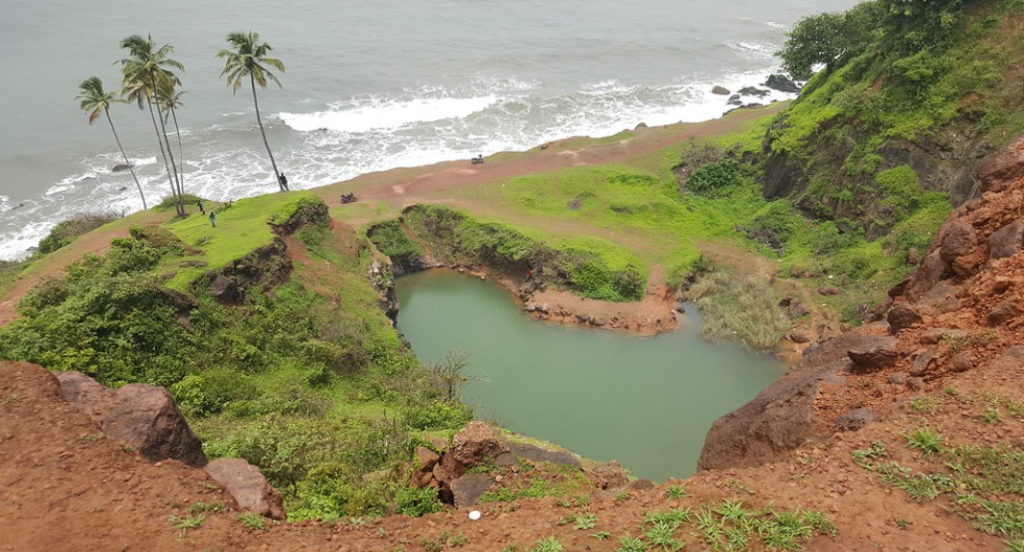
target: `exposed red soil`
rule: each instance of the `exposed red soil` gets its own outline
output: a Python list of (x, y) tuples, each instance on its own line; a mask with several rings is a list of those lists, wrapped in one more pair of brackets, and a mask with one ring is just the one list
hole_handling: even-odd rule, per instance
[[(470, 521), (465, 510), (452, 510), (420, 518), (400, 516), (339, 522), (333, 526), (309, 522), (276, 524), (268, 522), (266, 531), (247, 531), (236, 518), (238, 511), (231, 498), (216, 488), (204, 472), (170, 460), (152, 464), (98, 434), (97, 426), (62, 400), (55, 379), (41, 368), (19, 363), (1, 363), (0, 376), (0, 525), (4, 530), (0, 549), (16, 551), (147, 550), (315, 550), (362, 551), (426, 550), (422, 541), (436, 538), (443, 532), (466, 535), (463, 550), (492, 552), (514, 543), (524, 551), (540, 539), (555, 535), (567, 550), (615, 551), (618, 537), (636, 533), (645, 513), (677, 507), (715, 506), (728, 497), (758, 509), (772, 502), (777, 509), (808, 508), (823, 511), (839, 528), (837, 538), (817, 537), (807, 545), (807, 550), (852, 550), (965, 551), (998, 549), (1000, 540), (980, 533), (936, 502), (912, 503), (901, 492), (882, 487), (876, 474), (854, 466), (850, 452), (882, 440), (899, 463), (913, 467), (917, 459), (896, 435), (917, 422), (900, 415), (855, 434), (838, 435), (828, 442), (801, 448), (789, 460), (757, 468), (704, 473), (682, 482), (691, 497), (668, 500), (665, 486), (647, 491), (631, 491), (627, 500), (616, 500), (614, 491), (595, 494), (586, 507), (566, 508), (551, 498), (481, 505), (482, 520)], [(955, 408), (927, 420), (932, 426), (951, 435), (957, 430), (968, 436), (985, 430), (969, 404), (963, 412)], [(225, 504), (223, 511), (205, 513), (203, 524), (182, 534), (170, 517), (187, 518), (187, 510), (199, 502)], [(598, 520), (594, 530), (579, 530), (559, 522), (567, 513), (594, 512)], [(998, 431), (1002, 442), (1024, 438), (1024, 423), (1009, 419)], [(598, 531), (611, 531), (613, 540), (599, 541), (590, 535)], [(896, 529), (895, 519), (906, 519), (910, 524), (906, 531)], [(1020, 394), (1020, 378), (1014, 378), (1012, 391)], [(679, 535), (692, 544), (695, 536)], [(694, 543), (687, 550), (702, 549)]]

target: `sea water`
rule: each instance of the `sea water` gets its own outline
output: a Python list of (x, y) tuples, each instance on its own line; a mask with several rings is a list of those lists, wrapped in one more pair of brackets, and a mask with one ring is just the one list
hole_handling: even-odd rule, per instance
[[(279, 75), (283, 86), (260, 91), (260, 103), (272, 149), (293, 188), (310, 188), (374, 171), (530, 148), (547, 141), (575, 135), (606, 136), (643, 123), (655, 125), (715, 118), (728, 109), (727, 97), (710, 94), (716, 84), (732, 89), (762, 83), (780, 64), (773, 54), (784, 43), (786, 30), (804, 15), (850, 8), (854, 0), (736, 0), (726, 3), (703, 0), (432, 0), (424, 3), (401, 0), (202, 1), (6, 0), (0, 3), (0, 103), (5, 110), (0, 128), (0, 259), (20, 258), (59, 221), (81, 211), (140, 209), (141, 203), (129, 173), (110, 170), (123, 161), (104, 118), (89, 126), (75, 99), (79, 83), (95, 74), (113, 91), (119, 87), (119, 40), (131, 34), (150, 34), (158, 44), (173, 43), (175, 58), (187, 66), (182, 78), (185, 108), (179, 110), (186, 192), (218, 200), (243, 197), (277, 190), (255, 120), (250, 89), (243, 87), (234, 95), (219, 76), (223, 63), (215, 57), (228, 32), (255, 30), (271, 45), (288, 70)], [(148, 114), (125, 104), (111, 113), (152, 205), (170, 192)], [(791, 97), (774, 92), (763, 102)]]

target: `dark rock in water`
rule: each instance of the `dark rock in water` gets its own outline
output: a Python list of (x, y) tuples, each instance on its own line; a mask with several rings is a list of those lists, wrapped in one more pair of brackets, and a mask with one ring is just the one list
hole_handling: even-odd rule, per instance
[(754, 87), (744, 87), (737, 92), (742, 96), (754, 96), (759, 98), (763, 98), (770, 93), (768, 90), (761, 89)]
[(780, 74), (774, 74), (769, 76), (765, 84), (768, 88), (787, 93), (799, 93), (800, 87), (790, 79), (784, 75)]
[(734, 100), (728, 100), (727, 105), (737, 106), (742, 106), (742, 101), (738, 99)]
[(118, 164), (114, 166), (113, 166), (111, 170), (113, 172), (119, 172), (130, 169), (132, 165), (127, 164)]
[(734, 102), (734, 101), (738, 102), (742, 99), (741, 98), (740, 94), (732, 94), (728, 99), (729, 102)]
[(876, 417), (874, 412), (870, 410), (862, 408), (856, 408), (837, 418), (835, 423), (838, 429), (848, 431), (854, 431), (862, 428), (869, 423), (875, 421)]
[(26, 252), (34, 252), (38, 250), (38, 246), (31, 246), (26, 249)]
[(724, 87), (719, 85), (715, 85), (712, 89), (712, 94), (721, 95), (729, 95), (731, 91)]

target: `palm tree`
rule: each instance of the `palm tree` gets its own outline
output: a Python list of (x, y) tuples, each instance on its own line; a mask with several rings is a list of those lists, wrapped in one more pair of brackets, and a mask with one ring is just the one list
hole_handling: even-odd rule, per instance
[(247, 33), (233, 32), (226, 37), (227, 42), (236, 50), (223, 49), (216, 56), (225, 59), (225, 66), (220, 76), (227, 75), (227, 84), (232, 87), (235, 94), (241, 86), (246, 76), (250, 82), (257, 119), (266, 148), (268, 152), (278, 185), (282, 191), (287, 191), (288, 187), (282, 180), (267, 140), (261, 117), (256, 90), (257, 84), (265, 90), (268, 79), (281, 86), (277, 77), (269, 71), (268, 66), (282, 72), (286, 69), (279, 59), (265, 57), (273, 49), (269, 44), (259, 41), (259, 34), (251, 31)]
[(101, 112), (106, 115), (117, 144), (126, 164), (132, 175), (135, 182), (142, 201), (144, 210), (148, 208), (144, 194), (133, 167), (120, 141), (109, 112), (110, 104), (123, 101), (116, 99), (114, 92), (105, 92), (101, 79), (94, 76), (87, 79), (80, 84), (80, 93), (75, 99), (81, 101), (80, 108), (89, 113), (89, 122), (90, 126), (99, 116)]
[(177, 85), (180, 81), (171, 69), (185, 70), (183, 65), (169, 57), (174, 47), (168, 44), (157, 48), (151, 37), (144, 38), (139, 35), (133, 35), (122, 40), (119, 46), (129, 51), (130, 57), (121, 60), (123, 76), (123, 93), (129, 101), (134, 101), (142, 108), (144, 102), (148, 106), (160, 147), (172, 192), (172, 197), (176, 197), (176, 212), (179, 217), (186, 216), (180, 193), (180, 182), (167, 134), (163, 116), (157, 116), (154, 112), (153, 106), (160, 83), (167, 81)]
[(169, 115), (174, 125), (179, 149), (178, 168), (179, 186), (178, 191), (180, 196), (184, 194), (184, 162), (180, 132), (180, 128), (176, 118), (176, 109), (180, 107), (185, 107), (180, 98), (187, 92), (181, 91), (176, 91), (174, 87), (174, 82), (168, 79), (164, 79), (160, 84), (156, 96), (158, 108), (162, 106), (165, 110), (164, 115), (164, 122), (165, 126)]

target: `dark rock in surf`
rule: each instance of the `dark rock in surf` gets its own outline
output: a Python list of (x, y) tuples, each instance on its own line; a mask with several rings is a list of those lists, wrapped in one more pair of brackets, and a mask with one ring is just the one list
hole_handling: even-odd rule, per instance
[(121, 172), (130, 168), (132, 168), (132, 166), (128, 164), (117, 164), (112, 167), (111, 171), (114, 172)]
[(780, 74), (774, 74), (769, 76), (765, 84), (766, 87), (779, 91), (789, 93), (799, 93), (800, 87), (790, 79), (784, 75)]

